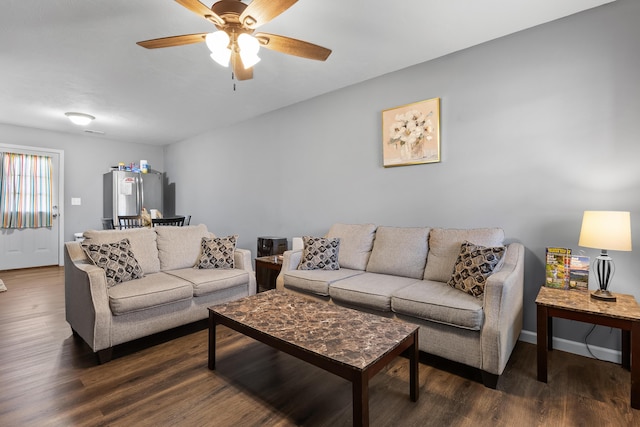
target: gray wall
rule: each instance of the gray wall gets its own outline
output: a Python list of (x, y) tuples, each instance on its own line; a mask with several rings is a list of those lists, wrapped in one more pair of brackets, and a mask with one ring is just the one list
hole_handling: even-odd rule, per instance
[[(78, 135), (0, 124), (0, 143), (14, 145), (51, 148), (64, 151), (64, 201), (62, 216), (64, 223), (64, 241), (73, 240), (73, 233), (92, 229), (101, 229), (103, 173), (109, 171), (111, 166), (117, 165), (119, 161), (138, 163), (140, 159), (146, 159), (153, 169), (162, 170), (164, 161), (163, 147), (114, 141), (107, 138), (81, 134)], [(81, 198), (81, 206), (71, 205), (71, 197)]]
[[(640, 1), (622, 0), (607, 5), (334, 92), (224, 129), (220, 129), (166, 147), (165, 162), (169, 180), (176, 183), (177, 211), (193, 214), (192, 223), (204, 223), (219, 236), (238, 232), (240, 246), (256, 251), (256, 237), (266, 235), (291, 236), (324, 233), (333, 222), (362, 223), (402, 226), (476, 227), (503, 226), (509, 241), (519, 241), (526, 245), (525, 330), (535, 331), (535, 297), (544, 277), (545, 246), (567, 246), (576, 250), (583, 210), (631, 210), (634, 242), (640, 244), (639, 222), (640, 152), (636, 122), (640, 116), (640, 88), (638, 84), (640, 25)], [(442, 163), (383, 169), (381, 142), (381, 110), (434, 97), (441, 97)], [(614, 291), (639, 295), (640, 264), (635, 252), (614, 252), (617, 270), (613, 285)], [(589, 326), (577, 322), (557, 321), (556, 336), (580, 342)], [(612, 349), (619, 349), (619, 333), (598, 327), (589, 342)], [(595, 257), (599, 251), (585, 248), (585, 254)]]

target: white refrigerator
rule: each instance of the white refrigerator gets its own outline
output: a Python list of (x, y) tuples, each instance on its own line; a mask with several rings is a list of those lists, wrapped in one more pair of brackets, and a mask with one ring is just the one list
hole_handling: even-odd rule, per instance
[(152, 209), (156, 209), (163, 213), (163, 173), (151, 171), (147, 173), (143, 173), (126, 171), (112, 171), (104, 174), (103, 179), (103, 217), (112, 219), (115, 225), (118, 223), (118, 216), (133, 215), (140, 215), (144, 206), (148, 213)]

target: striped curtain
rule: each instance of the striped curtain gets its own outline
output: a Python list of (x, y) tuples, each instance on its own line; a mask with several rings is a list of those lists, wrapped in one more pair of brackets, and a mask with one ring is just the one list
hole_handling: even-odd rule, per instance
[(35, 228), (52, 226), (52, 200), (51, 196), (52, 184), (52, 161), (50, 157), (15, 153), (0, 153), (0, 213), (1, 217), (0, 228)]

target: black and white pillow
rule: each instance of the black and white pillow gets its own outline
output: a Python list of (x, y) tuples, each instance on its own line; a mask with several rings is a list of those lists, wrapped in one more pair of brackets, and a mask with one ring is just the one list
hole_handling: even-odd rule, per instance
[(487, 278), (498, 268), (506, 250), (505, 246), (495, 247), (485, 247), (466, 241), (461, 246), (461, 250), (454, 267), (453, 273), (448, 283), (448, 285), (474, 296), (479, 297), (483, 295)]
[(81, 246), (87, 255), (95, 265), (103, 269), (106, 275), (107, 285), (109, 287), (131, 280), (143, 277), (143, 271), (130, 248), (130, 241), (126, 238), (116, 242), (98, 244), (87, 242), (83, 242)]
[(234, 268), (234, 254), (238, 235), (236, 235), (219, 238), (213, 238), (203, 237), (201, 241), (201, 253), (195, 267), (199, 269), (211, 269), (215, 268), (232, 269)]
[(340, 238), (327, 238), (304, 236), (303, 238), (304, 246), (301, 260), (297, 268), (299, 270), (314, 270), (318, 269), (329, 270), (339, 270), (338, 258)]

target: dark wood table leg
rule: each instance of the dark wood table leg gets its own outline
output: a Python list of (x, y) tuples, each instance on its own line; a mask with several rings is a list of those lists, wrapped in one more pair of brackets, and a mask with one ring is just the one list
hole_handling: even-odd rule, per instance
[(369, 410), (368, 406), (369, 402), (368, 377), (366, 371), (362, 371), (355, 373), (352, 387), (353, 403), (353, 426), (364, 427), (369, 426)]
[(553, 318), (548, 316), (547, 317), (547, 351), (552, 351), (553, 349)]
[(631, 407), (635, 409), (640, 409), (640, 321), (634, 321), (631, 325), (630, 343), (631, 359)]
[(409, 350), (410, 376), (410, 397), (413, 402), (417, 401), (419, 397), (419, 355), (418, 334), (418, 330), (416, 330), (413, 335), (413, 346)]
[(627, 370), (630, 370), (631, 360), (631, 330), (621, 330), (622, 358), (622, 367)]
[(208, 367), (211, 371), (215, 369), (215, 363), (216, 329), (216, 324), (213, 312), (209, 312), (209, 337), (208, 360)]
[(549, 320), (547, 308), (539, 304), (537, 307), (537, 380), (543, 382), (547, 383), (547, 368), (548, 344), (549, 340), (548, 329)]

